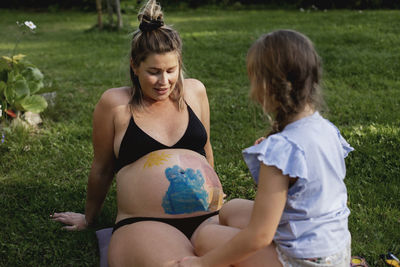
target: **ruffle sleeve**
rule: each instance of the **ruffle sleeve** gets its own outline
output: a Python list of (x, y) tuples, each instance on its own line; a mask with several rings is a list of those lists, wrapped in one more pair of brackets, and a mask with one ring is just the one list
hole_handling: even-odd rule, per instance
[(307, 166), (304, 151), (299, 146), (292, 142), (287, 137), (276, 134), (270, 136), (258, 144), (243, 150), (243, 157), (255, 182), (258, 183), (260, 163), (270, 166), (274, 166), (281, 170), (284, 175), (288, 175), (293, 178), (297, 177), (307, 179)]
[(350, 152), (354, 150), (354, 148), (349, 145), (349, 144), (343, 137), (340, 133), (338, 129), (338, 131), (339, 139), (341, 143), (343, 150), (343, 154), (344, 158), (346, 158)]
[(339, 140), (342, 146), (343, 152), (343, 157), (346, 158), (351, 151), (354, 151), (354, 148), (350, 146), (350, 145), (344, 138), (341, 134), (339, 129), (332, 123), (328, 121), (336, 130)]

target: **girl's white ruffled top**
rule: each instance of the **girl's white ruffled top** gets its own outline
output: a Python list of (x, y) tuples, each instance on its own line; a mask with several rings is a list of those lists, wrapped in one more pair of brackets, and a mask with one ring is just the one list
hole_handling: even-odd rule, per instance
[(294, 178), (298, 178), (297, 182), (290, 187), (286, 204), (281, 220), (273, 241), (279, 246), (284, 253), (291, 257), (300, 258), (320, 257), (332, 255), (342, 250), (350, 241), (351, 236), (348, 227), (348, 217), (350, 212), (347, 206), (347, 191), (344, 181), (346, 170), (344, 159), (350, 151), (354, 150), (341, 135), (338, 129), (330, 122), (323, 117), (316, 111), (313, 115), (301, 119), (287, 125), (282, 132), (271, 135), (259, 144), (248, 148), (243, 151), (244, 159), (255, 181), (258, 182), (260, 163), (270, 166), (274, 166), (281, 170), (283, 174)]

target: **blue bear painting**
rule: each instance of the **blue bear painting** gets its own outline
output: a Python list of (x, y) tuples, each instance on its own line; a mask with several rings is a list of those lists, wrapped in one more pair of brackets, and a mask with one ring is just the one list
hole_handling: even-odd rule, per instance
[(203, 187), (205, 180), (200, 171), (201, 170), (194, 171), (193, 169), (189, 168), (185, 170), (175, 164), (172, 168), (168, 168), (165, 170), (166, 178), (171, 182), (163, 200), (162, 206), (167, 214), (179, 214), (190, 213), (198, 211), (207, 211), (209, 207), (207, 191)]

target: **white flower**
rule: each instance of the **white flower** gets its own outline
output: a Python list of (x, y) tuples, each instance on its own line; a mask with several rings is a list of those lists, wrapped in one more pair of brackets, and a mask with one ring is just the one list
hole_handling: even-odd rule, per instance
[(299, 9), (301, 10), (299, 11), (304, 12), (304, 9), (302, 8)]
[(31, 21), (25, 21), (24, 24), (32, 30), (36, 29), (36, 25)]
[(2, 108), (1, 110), (2, 105), (0, 105), (0, 117), (2, 117)]

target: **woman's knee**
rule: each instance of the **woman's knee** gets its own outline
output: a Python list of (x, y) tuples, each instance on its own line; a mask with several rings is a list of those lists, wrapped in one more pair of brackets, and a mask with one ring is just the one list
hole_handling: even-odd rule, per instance
[(240, 229), (227, 226), (220, 225), (214, 224), (210, 224), (201, 228), (196, 235), (192, 240), (193, 247), (197, 256), (201, 256), (205, 254), (209, 251), (227, 242), (240, 231)]
[(199, 256), (203, 255), (209, 251), (210, 249), (211, 251), (210, 244), (210, 236), (212, 229), (216, 225), (205, 225), (195, 233), (192, 237), (191, 241), (194, 248), (195, 254)]
[(233, 199), (225, 203), (222, 207), (219, 214), (219, 221), (221, 225), (224, 225), (238, 228), (242, 228), (246, 227), (250, 219), (251, 214), (253, 207), (253, 201), (244, 199), (238, 199)]

